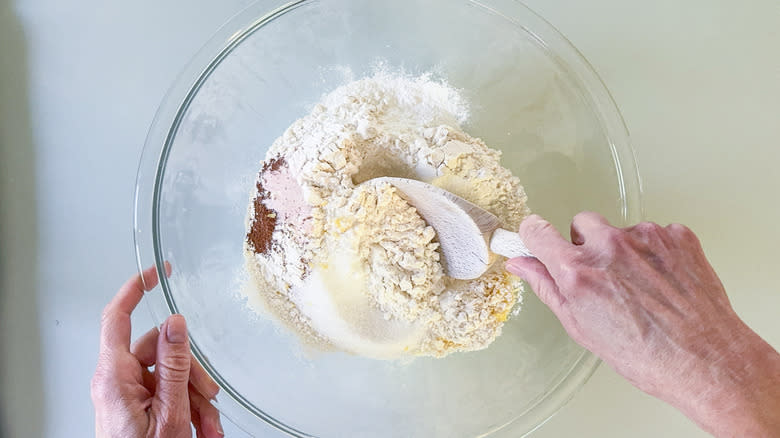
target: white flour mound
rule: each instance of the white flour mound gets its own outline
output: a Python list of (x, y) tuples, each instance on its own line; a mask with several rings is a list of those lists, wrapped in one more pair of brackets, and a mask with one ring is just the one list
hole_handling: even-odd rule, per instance
[[(248, 240), (244, 252), (256, 286), (254, 293), (275, 315), (311, 343), (369, 357), (387, 359), (413, 355), (443, 356), (452, 352), (485, 349), (500, 333), (504, 322), (520, 298), (521, 282), (503, 270), (503, 257), (493, 256), (492, 265), (479, 279), (464, 281), (446, 277), (440, 264), (436, 234), (391, 185), (365, 182), (383, 176), (413, 178), (440, 186), (496, 214), (506, 228), (515, 229), (528, 213), (525, 193), (517, 178), (499, 164), (500, 153), (462, 131), (460, 126), (468, 117), (467, 105), (456, 90), (427, 76), (412, 78), (384, 73), (344, 85), (323, 97), (310, 114), (294, 122), (271, 147), (262, 166), (248, 216), (248, 235), (262, 224), (274, 231), (265, 251), (261, 251)], [(263, 201), (262, 213), (255, 210), (256, 200)]]

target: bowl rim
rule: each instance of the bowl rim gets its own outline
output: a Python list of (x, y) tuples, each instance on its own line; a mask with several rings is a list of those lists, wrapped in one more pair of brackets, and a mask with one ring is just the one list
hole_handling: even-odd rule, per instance
[[(161, 101), (148, 132), (139, 163), (134, 194), (133, 235), (137, 268), (141, 272), (151, 258), (159, 275), (165, 271), (159, 235), (159, 218), (158, 203), (166, 162), (180, 123), (194, 96), (216, 67), (243, 41), (265, 25), (302, 6), (324, 0), (297, 0), (286, 2), (274, 0), (258, 0), (226, 22), (193, 57), (177, 77)], [(629, 132), (613, 98), (603, 81), (578, 49), (549, 22), (518, 0), (462, 0), (505, 19), (519, 27), (555, 62), (577, 81), (583, 97), (599, 120), (608, 141), (617, 174), (621, 205), (620, 213), (625, 225), (637, 222), (643, 218), (642, 185), (634, 151), (631, 146)], [(585, 349), (568, 370), (562, 371), (548, 390), (529, 403), (528, 408), (510, 421), (485, 432), (480, 436), (526, 436), (541, 426), (564, 406), (595, 372), (601, 361), (593, 354)], [(258, 418), (279, 431), (294, 437), (314, 437), (278, 420), (254, 406), (216, 372), (193, 339), (189, 344), (196, 359), (221, 388), (214, 404), (232, 422), (249, 434), (258, 427)], [(165, 275), (159, 276), (162, 293), (151, 292), (146, 294), (146, 302), (157, 324), (178, 311)], [(515, 420), (530, 414), (530, 427), (520, 430)]]

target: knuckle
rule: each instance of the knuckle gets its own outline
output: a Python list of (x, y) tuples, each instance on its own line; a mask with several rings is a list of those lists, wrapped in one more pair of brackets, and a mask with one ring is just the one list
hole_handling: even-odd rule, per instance
[(666, 227), (668, 231), (676, 235), (681, 236), (690, 236), (694, 234), (687, 226), (677, 223), (672, 223)]
[(168, 381), (189, 380), (190, 362), (189, 353), (172, 352), (159, 359), (157, 366), (161, 377)]
[(622, 230), (611, 227), (607, 227), (603, 232), (603, 238), (605, 243), (607, 244), (606, 249), (614, 251), (618, 247), (624, 243), (625, 239), (625, 234)]
[(102, 399), (102, 394), (101, 383), (96, 373), (92, 378), (90, 382), (90, 394), (93, 401), (97, 401)]
[(206, 376), (206, 377), (197, 379), (198, 387), (200, 392), (208, 399), (213, 399), (218, 395), (220, 388), (210, 377)]
[(645, 234), (655, 233), (660, 232), (661, 228), (658, 224), (651, 222), (641, 222), (632, 228), (637, 232)]
[(113, 309), (111, 305), (109, 304), (102, 310), (100, 322), (101, 327), (107, 327), (111, 325), (115, 319), (116, 316)]
[(668, 226), (666, 228), (669, 234), (671, 234), (672, 239), (682, 246), (696, 248), (700, 248), (701, 244), (697, 236), (691, 229), (684, 225), (675, 223)]
[(158, 436), (163, 437), (172, 437), (181, 435), (183, 429), (187, 428), (187, 432), (189, 432), (188, 419), (178, 410), (166, 410), (160, 419), (157, 420), (157, 426)]
[(90, 381), (90, 395), (93, 402), (105, 402), (110, 398), (108, 392), (109, 386), (106, 377), (103, 372), (98, 369), (93, 376)]
[(657, 224), (652, 222), (642, 222), (634, 226), (624, 230), (627, 240), (631, 242), (635, 245), (643, 246), (652, 245), (662, 239), (662, 238), (665, 233), (663, 228)]
[(564, 285), (568, 288), (576, 288), (582, 286), (588, 282), (587, 276), (582, 268), (577, 267), (575, 263), (568, 261), (566, 267), (560, 274), (558, 280), (560, 284)]

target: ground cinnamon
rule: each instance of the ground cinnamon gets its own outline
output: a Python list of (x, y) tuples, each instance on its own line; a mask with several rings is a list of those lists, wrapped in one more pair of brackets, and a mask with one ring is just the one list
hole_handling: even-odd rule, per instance
[(285, 164), (284, 158), (276, 158), (268, 161), (263, 167), (259, 173), (256, 186), (257, 190), (257, 194), (254, 200), (254, 213), (247, 236), (247, 241), (253, 251), (260, 254), (265, 254), (271, 249), (272, 245), (273, 233), (276, 227), (277, 219), (277, 213), (266, 206), (264, 202), (271, 195), (262, 185), (262, 178), (265, 172), (271, 172), (276, 171)]

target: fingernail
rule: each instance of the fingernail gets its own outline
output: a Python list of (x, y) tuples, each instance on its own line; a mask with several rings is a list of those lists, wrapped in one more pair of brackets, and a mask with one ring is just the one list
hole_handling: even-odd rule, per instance
[(186, 323), (183, 316), (176, 314), (168, 318), (166, 332), (166, 336), (169, 343), (179, 344), (187, 342), (187, 332)]
[(223, 427), (222, 427), (220, 418), (218, 416), (216, 423), (216, 427), (217, 431), (220, 436), (224, 436), (224, 432)]

